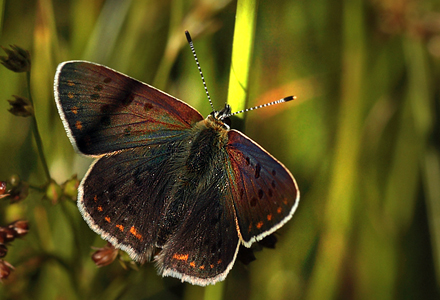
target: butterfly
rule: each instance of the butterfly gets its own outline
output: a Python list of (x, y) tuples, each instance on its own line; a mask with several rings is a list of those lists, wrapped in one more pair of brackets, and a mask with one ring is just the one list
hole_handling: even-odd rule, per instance
[(78, 208), (90, 228), (116, 247), (127, 252), (133, 260), (141, 263), (155, 259), (160, 275), (175, 277), (190, 283), (203, 286), (224, 280), (234, 264), (240, 245), (248, 247), (254, 242), (262, 239), (284, 225), (292, 216), (299, 202), (299, 190), (294, 178), (282, 164), (256, 143), (239, 131), (230, 129), (224, 120), (231, 110), (228, 104), (222, 111), (214, 111), (205, 118), (196, 110), (187, 104), (151, 86), (102, 65), (84, 61), (68, 61), (60, 64), (56, 72), (54, 86), (56, 105), (69, 138), (74, 147), (79, 153), (96, 158), (82, 180), (78, 190)]

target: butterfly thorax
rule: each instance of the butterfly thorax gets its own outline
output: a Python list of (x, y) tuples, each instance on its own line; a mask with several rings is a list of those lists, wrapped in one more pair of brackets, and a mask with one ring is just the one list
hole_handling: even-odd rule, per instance
[(210, 114), (207, 118), (197, 123), (193, 128), (194, 136), (188, 158), (186, 164), (187, 168), (190, 172), (195, 171), (193, 172), (203, 173), (210, 164), (211, 160), (220, 149), (224, 148), (228, 141), (228, 134), (227, 136), (228, 129), (224, 123)]
[(212, 173), (213, 163), (218, 163), (218, 157), (220, 152), (224, 152), (228, 141), (228, 136), (229, 126), (217, 118), (215, 114), (209, 114), (207, 118), (195, 124), (192, 129), (191, 139), (189, 148), (185, 151), (190, 154), (186, 159), (185, 164), (188, 175), (192, 174), (196, 174), (206, 179), (204, 176), (205, 173)]
[(207, 116), (205, 120), (202, 121), (206, 127), (208, 128), (212, 128), (219, 132), (227, 132), (230, 128), (226, 123), (212, 115), (213, 114), (211, 114)]

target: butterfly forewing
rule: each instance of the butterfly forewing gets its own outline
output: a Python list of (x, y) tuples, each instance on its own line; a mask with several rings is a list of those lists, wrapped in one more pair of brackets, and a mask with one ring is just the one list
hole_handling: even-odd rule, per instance
[(234, 130), (228, 132), (229, 139), (227, 149), (230, 159), (230, 167), (235, 177), (231, 183), (234, 187), (235, 191), (234, 203), (237, 215), (240, 232), (244, 244), (249, 247), (253, 241), (261, 239), (274, 231), (280, 227), (291, 218), (299, 202), (299, 191), (296, 183), (293, 177), (285, 167), (267, 152), (258, 145), (241, 133)]
[(162, 143), (179, 135), (181, 130), (190, 128), (194, 123), (203, 119), (197, 111), (183, 102), (150, 86), (104, 66), (82, 61), (71, 61), (59, 65), (55, 79), (55, 93), (57, 105), (67, 131), (72, 142), (80, 152), (89, 155), (98, 155), (129, 148), (154, 144)]

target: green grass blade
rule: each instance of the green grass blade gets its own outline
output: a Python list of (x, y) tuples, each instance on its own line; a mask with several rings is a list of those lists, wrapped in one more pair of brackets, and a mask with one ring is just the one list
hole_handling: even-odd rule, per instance
[[(232, 58), (231, 62), (227, 103), (232, 106), (233, 111), (238, 111), (246, 108), (246, 102), (248, 93), (249, 73), (251, 65), (255, 32), (255, 26), (258, 1), (254, 0), (242, 0), (237, 2), (236, 22), (235, 23), (233, 43)], [(236, 116), (244, 119), (244, 114), (243, 114)]]

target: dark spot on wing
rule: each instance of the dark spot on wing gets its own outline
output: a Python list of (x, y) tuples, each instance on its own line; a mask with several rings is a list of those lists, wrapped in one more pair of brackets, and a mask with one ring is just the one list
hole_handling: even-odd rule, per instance
[(255, 167), (255, 178), (259, 178), (260, 176), (261, 166), (258, 162)]
[(111, 123), (111, 119), (109, 115), (106, 115), (102, 117), (101, 116), (100, 123), (101, 124), (104, 126), (109, 126)]
[(107, 191), (111, 194), (113, 194), (115, 192), (116, 186), (114, 183), (111, 183), (108, 187)]
[(121, 99), (121, 103), (125, 106), (127, 106), (131, 104), (134, 100), (134, 95), (130, 93), (131, 94), (129, 94), (125, 97)]
[(90, 96), (92, 100), (98, 100), (100, 97), (100, 95), (95, 93), (96, 94), (93, 94)]
[(273, 196), (273, 193), (272, 189), (269, 189), (268, 193), (270, 198), (271, 197)]
[(122, 202), (124, 205), (128, 205), (130, 201), (131, 197), (128, 195), (124, 195), (122, 198)]
[(153, 107), (154, 106), (150, 103), (145, 103), (144, 105), (144, 109), (146, 112), (152, 109)]
[(124, 135), (127, 136), (131, 135), (131, 130), (132, 130), (131, 126), (127, 126), (124, 130)]
[(110, 113), (112, 110), (112, 106), (109, 104), (104, 104), (106, 105), (102, 105), (100, 109), (101, 112), (104, 113)]

